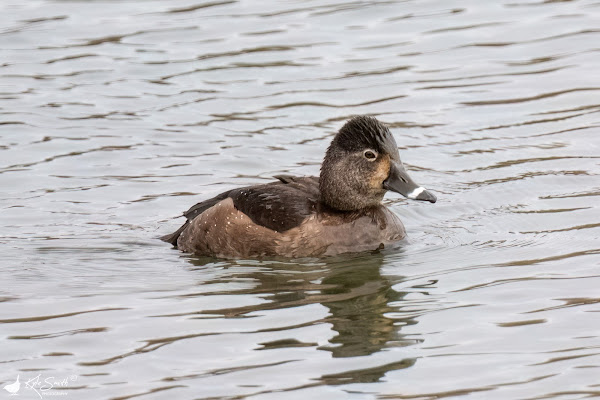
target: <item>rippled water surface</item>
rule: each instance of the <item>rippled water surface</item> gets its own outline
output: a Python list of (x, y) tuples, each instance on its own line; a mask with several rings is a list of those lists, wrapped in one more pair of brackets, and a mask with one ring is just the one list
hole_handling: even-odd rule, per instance
[[(576, 399), (600, 396), (600, 1), (208, 1), (5, 1), (0, 2), (0, 387), (20, 380), (20, 398), (41, 398), (49, 386), (35, 385), (34, 378), (61, 380), (48, 392), (70, 398), (282, 399), (436, 399), (450, 397), (481, 399)], [(192, 258), (155, 239), (181, 225), (180, 213), (195, 203), (232, 187), (269, 181), (276, 174), (316, 175), (327, 143), (347, 118), (370, 113), (390, 125), (412, 177), (438, 195), (438, 204), (411, 202), (390, 193), (385, 201), (405, 223), (411, 241), (398, 251), (296, 261), (232, 261)]]

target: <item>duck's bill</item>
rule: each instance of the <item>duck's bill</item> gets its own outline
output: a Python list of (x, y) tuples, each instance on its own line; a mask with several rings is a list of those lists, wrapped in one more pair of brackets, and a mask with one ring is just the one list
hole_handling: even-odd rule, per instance
[(427, 201), (434, 203), (437, 201), (437, 197), (424, 188), (415, 183), (410, 177), (407, 172), (401, 164), (392, 163), (390, 174), (387, 179), (383, 182), (383, 186), (386, 190), (390, 190), (401, 194), (409, 199)]

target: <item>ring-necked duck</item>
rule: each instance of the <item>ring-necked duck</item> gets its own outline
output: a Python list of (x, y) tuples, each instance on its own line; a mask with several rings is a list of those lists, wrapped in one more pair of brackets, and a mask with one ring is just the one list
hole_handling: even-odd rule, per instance
[(188, 220), (175, 233), (160, 238), (184, 251), (199, 255), (229, 258), (242, 258), (267, 256), (306, 257), (375, 250), (406, 237), (405, 229), (399, 218), (381, 203), (386, 191), (391, 190), (412, 199), (436, 202), (436, 196), (415, 183), (408, 175), (399, 157), (397, 145), (389, 129), (373, 117), (358, 116), (349, 120), (336, 135), (327, 150), (321, 169), (320, 177), (295, 177), (286, 175), (276, 176), (279, 181), (230, 190), (197, 204), (183, 214)]

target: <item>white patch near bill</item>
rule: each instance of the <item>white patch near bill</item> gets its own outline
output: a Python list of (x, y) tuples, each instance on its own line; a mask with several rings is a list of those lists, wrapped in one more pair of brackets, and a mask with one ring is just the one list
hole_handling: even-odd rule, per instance
[(412, 192), (407, 195), (407, 197), (411, 199), (416, 199), (424, 190), (425, 192), (425, 188), (421, 187), (415, 188)]

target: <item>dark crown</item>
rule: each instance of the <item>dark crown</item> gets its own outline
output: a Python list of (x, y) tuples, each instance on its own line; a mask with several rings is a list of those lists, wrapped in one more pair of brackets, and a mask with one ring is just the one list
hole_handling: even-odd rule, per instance
[(347, 151), (359, 151), (366, 148), (370, 148), (382, 153), (390, 141), (394, 141), (392, 134), (386, 126), (373, 117), (367, 116), (356, 116), (349, 120), (339, 131), (334, 140), (335, 145)]

